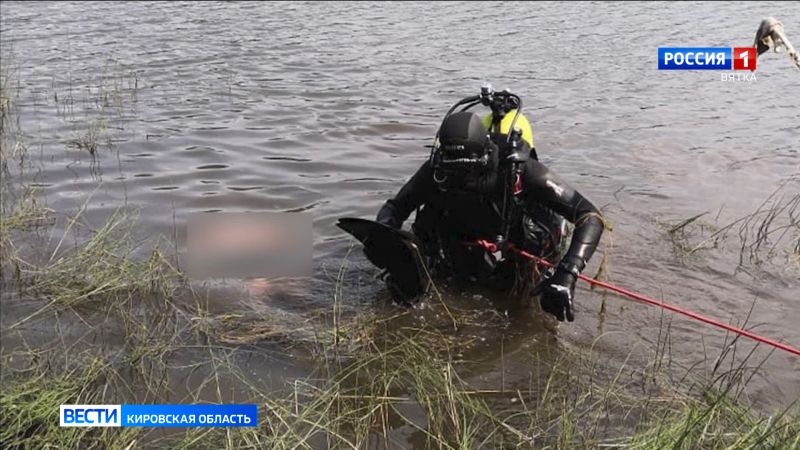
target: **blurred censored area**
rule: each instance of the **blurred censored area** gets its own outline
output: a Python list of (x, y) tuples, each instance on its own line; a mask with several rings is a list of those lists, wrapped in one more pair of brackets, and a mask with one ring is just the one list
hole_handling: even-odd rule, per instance
[(204, 213), (189, 216), (186, 237), (187, 251), (186, 255), (187, 261), (186, 267), (189, 277), (195, 279), (271, 277), (301, 277), (310, 276), (312, 264), (312, 220), (310, 214), (263, 212), (259, 213)]

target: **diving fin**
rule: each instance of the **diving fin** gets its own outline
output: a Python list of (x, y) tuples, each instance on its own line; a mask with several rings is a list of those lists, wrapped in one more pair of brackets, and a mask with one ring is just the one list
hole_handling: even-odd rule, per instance
[(337, 226), (350, 234), (363, 244), (365, 256), (377, 267), (387, 272), (386, 282), (392, 292), (402, 303), (408, 303), (427, 291), (429, 281), (420, 243), (413, 234), (373, 221), (359, 218), (342, 218), (338, 221)]

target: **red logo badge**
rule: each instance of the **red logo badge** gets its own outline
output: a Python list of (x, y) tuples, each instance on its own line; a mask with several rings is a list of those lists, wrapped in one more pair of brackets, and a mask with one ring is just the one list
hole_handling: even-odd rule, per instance
[(748, 70), (752, 71), (756, 70), (756, 48), (752, 47), (738, 47), (733, 49), (733, 70)]

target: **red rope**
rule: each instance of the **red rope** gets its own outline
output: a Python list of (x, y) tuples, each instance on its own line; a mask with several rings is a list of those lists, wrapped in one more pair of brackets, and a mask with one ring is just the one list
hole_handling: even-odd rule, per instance
[[(650, 304), (680, 314), (749, 338), (795, 355), (800, 356), (800, 350), (791, 346), (737, 327), (725, 323), (679, 307), (665, 303), (617, 286), (579, 274), (579, 278), (593, 285), (599, 286), (634, 300)], [(547, 267), (553, 267), (552, 263), (544, 259), (512, 246), (511, 249), (523, 256)], [(495, 244), (481, 239), (478, 244), (490, 251), (494, 252), (498, 249)]]

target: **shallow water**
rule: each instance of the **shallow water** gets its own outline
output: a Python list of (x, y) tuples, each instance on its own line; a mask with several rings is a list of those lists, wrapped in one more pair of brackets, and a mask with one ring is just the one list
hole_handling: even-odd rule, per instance
[[(757, 297), (749, 323), (768, 336), (800, 345), (799, 271), (780, 256), (764, 266), (737, 272), (738, 248), (734, 243), (682, 262), (674, 254), (661, 223), (679, 221), (705, 211), (721, 225), (753, 212), (784, 181), (787, 197), (800, 192), (800, 98), (800, 78), (784, 55), (769, 54), (758, 60), (757, 82), (721, 82), (719, 72), (657, 72), (657, 46), (750, 46), (760, 18), (773, 14), (785, 23), (787, 35), (800, 43), (800, 5), (793, 3), (602, 4), (358, 3), (75, 3), (2, 3), (3, 66), (18, 75), (20, 125), (38, 168), (27, 179), (40, 185), (51, 209), (72, 213), (87, 201), (87, 216), (99, 222), (124, 205), (138, 210), (141, 236), (170, 235), (193, 213), (208, 211), (307, 211), (314, 219), (315, 275), (304, 296), (271, 294), (258, 285), (219, 287), (210, 303), (221, 312), (279, 311), (302, 322), (304, 311), (329, 308), (333, 298), (331, 278), (353, 242), (333, 225), (342, 216), (371, 217), (428, 156), (426, 148), (444, 111), (458, 98), (474, 94), (484, 82), (522, 94), (542, 160), (603, 209), (614, 228), (604, 239), (609, 278), (620, 285), (725, 321), (742, 322)], [(621, 361), (633, 347), (646, 348), (657, 340), (662, 311), (611, 296), (604, 321), (599, 317), (601, 294), (579, 287), (577, 322), (560, 326), (556, 337), (565, 346), (590, 347), (601, 334), (605, 339), (594, 350), (602, 360)], [(764, 405), (787, 405), (800, 396), (800, 358), (776, 352), (750, 390)], [(507, 338), (503, 366), (505, 381), (524, 380), (527, 367), (514, 365), (513, 352), (534, 347), (549, 331), (523, 315), (496, 327), (491, 320), (480, 332), (487, 343)], [(675, 317), (671, 326), (673, 359), (687, 366), (719, 354), (725, 334), (695, 322)], [(359, 272), (349, 278), (350, 306), (367, 308), (386, 299), (384, 288)], [(486, 361), (469, 382), (492, 384), (501, 375), (496, 347), (476, 346), (476, 357)], [(251, 370), (279, 383), (295, 374), (286, 366), (248, 361)], [(98, 135), (97, 158), (69, 143), (92, 130)], [(3, 323), (13, 322), (21, 312), (5, 305)], [(369, 269), (357, 250), (349, 257), (361, 271)], [(600, 260), (600, 252), (586, 272), (593, 275)]]

